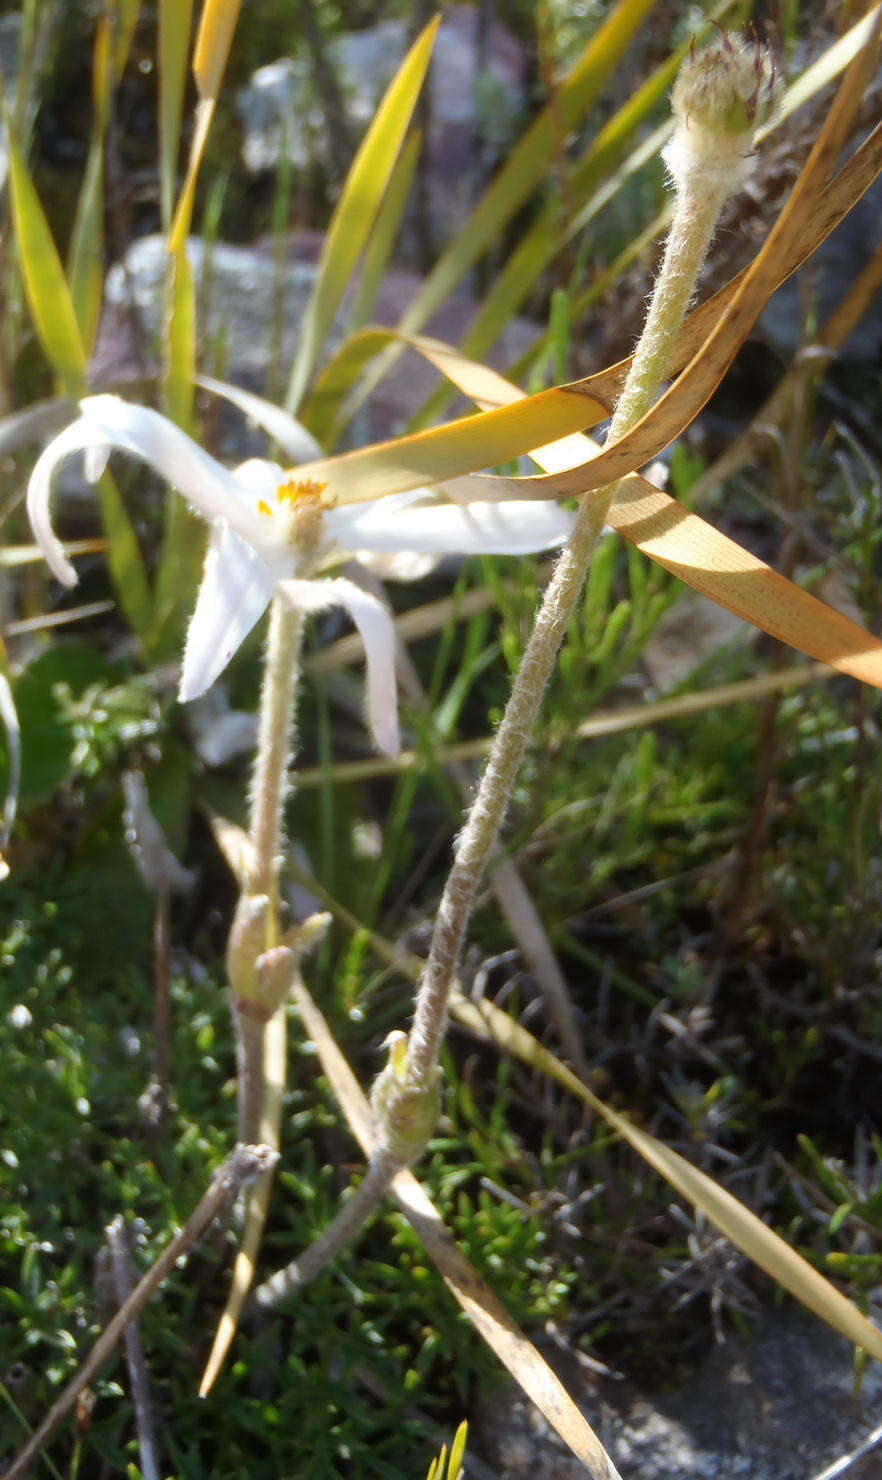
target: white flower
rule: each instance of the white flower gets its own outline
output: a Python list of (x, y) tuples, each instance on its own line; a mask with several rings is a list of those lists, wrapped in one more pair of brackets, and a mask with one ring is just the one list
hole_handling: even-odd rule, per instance
[(49, 442), (34, 467), (28, 489), (28, 510), (34, 533), (52, 570), (63, 584), (74, 585), (77, 578), (51, 525), (51, 480), (58, 463), (74, 453), (85, 452), (87, 477), (98, 478), (112, 449), (120, 449), (147, 462), (210, 523), (210, 537), (202, 581), (187, 637), (180, 686), (182, 701), (198, 698), (217, 679), (277, 591), (301, 611), (314, 612), (335, 605), (344, 607), (362, 634), (367, 660), (367, 711), (379, 747), (394, 754), (398, 747), (394, 628), (389, 612), (379, 601), (345, 578), (314, 578), (319, 570), (355, 551), (424, 554), (527, 554), (564, 542), (573, 517), (551, 502), (474, 503), (462, 506), (441, 502), (428, 489), (338, 508), (323, 499), (323, 489), (268, 461), (254, 458), (229, 471), (164, 416), (108, 394), (82, 400), (80, 417)]

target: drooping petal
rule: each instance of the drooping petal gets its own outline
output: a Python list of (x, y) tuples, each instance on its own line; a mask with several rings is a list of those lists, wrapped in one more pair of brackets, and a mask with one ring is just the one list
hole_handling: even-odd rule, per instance
[(197, 698), (207, 690), (220, 674), (267, 607), (273, 593), (274, 577), (268, 567), (254, 550), (221, 520), (213, 525), (196, 605), (188, 630), (178, 696), (183, 703)]
[(317, 612), (334, 605), (341, 605), (353, 620), (363, 640), (366, 657), (366, 693), (368, 722), (378, 748), (395, 757), (400, 749), (395, 668), (396, 637), (391, 615), (381, 602), (344, 578), (319, 581), (285, 580), (279, 581), (279, 588), (293, 605), (306, 612)]
[(498, 503), (477, 502), (464, 506), (437, 504), (390, 509), (391, 500), (378, 500), (361, 505), (351, 505), (331, 510), (326, 516), (327, 530), (343, 549), (445, 554), (529, 554), (562, 543), (570, 533), (574, 516), (551, 501), (506, 501)]
[(88, 452), (91, 473), (108, 449), (119, 448), (147, 462), (186, 497), (206, 519), (225, 518), (245, 538), (259, 542), (265, 534), (265, 526), (232, 475), (169, 420), (149, 408), (132, 405), (113, 395), (87, 397), (81, 404), (81, 416), (48, 444), (34, 466), (28, 489), (28, 509), (34, 533), (52, 570), (64, 584), (74, 585), (77, 577), (52, 529), (50, 511), (52, 476), (59, 462), (78, 451)]
[(249, 391), (209, 376), (201, 375), (195, 377), (198, 385), (233, 404), (264, 431), (297, 463), (319, 459), (322, 455), (321, 447), (303, 425), (280, 407)]
[(0, 715), (6, 731), (8, 772), (7, 789), (0, 827), (0, 882), (9, 876), (9, 867), (3, 856), (11, 835), (15, 820), (21, 781), (21, 766), (22, 758), (20, 725), (11, 687), (4, 674), (0, 672)]

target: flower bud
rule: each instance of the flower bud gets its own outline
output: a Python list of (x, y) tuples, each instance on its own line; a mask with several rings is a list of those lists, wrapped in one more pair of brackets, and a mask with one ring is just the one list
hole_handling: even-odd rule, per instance
[(695, 126), (715, 134), (752, 134), (768, 120), (776, 108), (780, 94), (780, 82), (774, 60), (769, 50), (756, 42), (747, 42), (736, 33), (722, 33), (700, 52), (693, 50), (680, 69), (671, 97), (673, 112), (690, 127)]
[(754, 132), (770, 119), (780, 98), (780, 82), (774, 60), (769, 50), (734, 33), (722, 33), (701, 51), (693, 50), (681, 68), (670, 97), (674, 114), (681, 121), (663, 154), (675, 184), (681, 190), (688, 184), (701, 195), (708, 191), (723, 199), (740, 188), (750, 171)]
[(227, 976), (235, 999), (242, 1001), (255, 1001), (260, 995), (257, 966), (258, 960), (267, 948), (271, 903), (268, 895), (243, 893), (238, 900), (229, 936), (226, 957)]
[(406, 1034), (397, 1031), (388, 1035), (389, 1061), (375, 1082), (371, 1094), (371, 1105), (381, 1147), (400, 1165), (409, 1165), (421, 1155), (433, 1133), (440, 1114), (441, 1102), (441, 1074), (437, 1066), (433, 1067), (430, 1077), (425, 1083), (416, 1083), (409, 1079)]

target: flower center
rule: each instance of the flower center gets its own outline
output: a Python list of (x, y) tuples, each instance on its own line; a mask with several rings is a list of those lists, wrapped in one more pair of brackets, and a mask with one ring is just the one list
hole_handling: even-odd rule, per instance
[(294, 547), (305, 564), (317, 556), (323, 537), (323, 513), (333, 506), (334, 500), (325, 495), (326, 484), (308, 479), (300, 480), (291, 478), (278, 485), (271, 501), (260, 498), (257, 503), (257, 512), (270, 523), (272, 541)]

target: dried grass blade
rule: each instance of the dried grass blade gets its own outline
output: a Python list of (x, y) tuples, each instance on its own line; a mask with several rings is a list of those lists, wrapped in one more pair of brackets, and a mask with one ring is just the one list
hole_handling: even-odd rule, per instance
[(451, 1006), (456, 1020), (499, 1045), (526, 1064), (547, 1075), (587, 1105), (631, 1145), (633, 1149), (739, 1249), (810, 1310), (860, 1348), (882, 1362), (882, 1333), (842, 1294), (754, 1214), (703, 1172), (603, 1102), (570, 1070), (506, 1013), (486, 1001), (476, 1005), (460, 997)]

